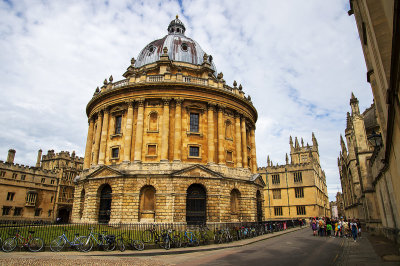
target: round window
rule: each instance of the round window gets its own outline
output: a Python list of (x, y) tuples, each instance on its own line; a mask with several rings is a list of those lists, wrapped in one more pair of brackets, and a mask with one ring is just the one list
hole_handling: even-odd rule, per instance
[(149, 55), (153, 53), (154, 52), (156, 48), (152, 45), (150, 47), (149, 45), (148, 52), (149, 50)]
[(181, 49), (184, 51), (188, 51), (188, 45), (185, 43), (184, 42), (181, 46)]

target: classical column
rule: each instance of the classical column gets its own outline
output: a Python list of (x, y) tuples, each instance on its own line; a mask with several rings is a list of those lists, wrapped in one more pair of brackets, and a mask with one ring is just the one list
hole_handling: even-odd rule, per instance
[(247, 168), (248, 166), (247, 149), (246, 130), (246, 126), (245, 119), (246, 118), (242, 117), (241, 122), (241, 129), (242, 147), (242, 156), (243, 168)]
[(223, 114), (224, 108), (221, 106), (219, 106), (218, 109), (218, 164), (225, 164), (224, 147), (224, 127)]
[(242, 167), (242, 158), (241, 141), (241, 132), (240, 115), (237, 113), (235, 113), (235, 133), (236, 151), (236, 167)]
[(163, 104), (163, 113), (161, 137), (161, 160), (164, 161), (168, 161), (168, 157), (169, 137), (169, 110), (170, 98), (162, 98)]
[(257, 173), (257, 167), (256, 152), (255, 135), (255, 125), (251, 130), (250, 132), (251, 136), (251, 153), (252, 173)]
[(208, 106), (208, 117), (207, 121), (208, 125), (207, 124), (208, 131), (207, 129), (208, 135), (208, 139), (207, 137), (208, 143), (208, 163), (212, 163), (216, 162), (214, 160), (215, 149), (214, 144), (214, 118), (215, 104), (211, 103), (209, 103)]
[(133, 118), (133, 102), (129, 100), (128, 105), (127, 118), (126, 122), (126, 126), (124, 142), (124, 162), (129, 162), (131, 157), (132, 134)]
[(84, 164), (83, 168), (86, 169), (90, 167), (91, 153), (93, 141), (93, 140), (94, 120), (92, 116), (90, 119), (89, 117), (89, 124), (87, 138), (85, 153)]
[(109, 109), (105, 107), (104, 112), (103, 123), (102, 127), (101, 138), (100, 146), (99, 159), (99, 164), (104, 164), (105, 162), (105, 157), (107, 141), (108, 130), (109, 114)]
[(176, 98), (175, 101), (176, 101), (175, 114), (175, 131), (174, 150), (174, 161), (180, 161), (181, 159), (181, 153), (182, 137), (181, 133), (182, 129), (182, 121), (181, 110), (183, 99), (181, 98)]
[(144, 98), (142, 98), (137, 100), (138, 102), (138, 109), (137, 120), (136, 133), (135, 146), (134, 157), (134, 161), (139, 162), (141, 161), (142, 155), (142, 151), (143, 133), (143, 129), (144, 109)]
[(94, 149), (93, 153), (94, 153), (93, 157), (93, 161), (92, 163), (93, 165), (97, 165), (98, 164), (98, 160), (100, 144), (101, 131), (103, 118), (103, 112), (99, 112), (98, 114), (96, 130), (95, 135), (96, 133), (95, 138)]

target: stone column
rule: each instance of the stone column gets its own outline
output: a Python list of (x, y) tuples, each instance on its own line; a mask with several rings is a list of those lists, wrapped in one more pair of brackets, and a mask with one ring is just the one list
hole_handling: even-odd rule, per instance
[(240, 119), (240, 115), (237, 113), (235, 113), (235, 133), (236, 151), (236, 167), (242, 167), (242, 158), (241, 141), (241, 130)]
[(174, 161), (180, 161), (181, 159), (182, 133), (181, 135), (182, 127), (182, 117), (181, 115), (182, 111), (181, 111), (183, 99), (179, 98), (176, 98), (175, 101), (176, 101), (175, 114), (175, 131), (174, 150)]
[(109, 109), (105, 107), (104, 112), (103, 123), (102, 127), (101, 136), (100, 148), (99, 157), (99, 164), (104, 164), (105, 162), (105, 157), (107, 141), (109, 116)]
[(100, 144), (101, 131), (103, 118), (103, 112), (99, 112), (98, 114), (96, 131), (95, 134), (95, 139), (93, 160), (92, 164), (95, 165), (99, 164), (98, 163), (99, 152)]
[(246, 129), (246, 127), (245, 118), (243, 117), (242, 116), (241, 123), (241, 129), (242, 147), (242, 156), (243, 168), (247, 168), (248, 166), (247, 149)]
[(224, 127), (223, 114), (224, 108), (223, 106), (219, 106), (218, 109), (218, 164), (225, 164), (224, 147)]
[(129, 162), (131, 157), (132, 134), (133, 118), (133, 103), (134, 102), (130, 101), (126, 104), (128, 104), (128, 108), (127, 115), (125, 135), (124, 142), (124, 162)]
[(255, 125), (251, 130), (250, 132), (251, 136), (251, 160), (252, 164), (251, 169), (252, 167), (252, 173), (257, 173), (257, 167), (256, 152), (255, 135)]
[(208, 163), (213, 163), (215, 162), (214, 157), (215, 152), (214, 141), (214, 118), (215, 104), (209, 103), (208, 106), (208, 126), (207, 124), (208, 131), (207, 129), (208, 135), (208, 139), (207, 137), (208, 143)]
[(91, 155), (93, 140), (94, 123), (94, 119), (92, 117), (90, 118), (89, 119), (89, 124), (87, 138), (85, 153), (84, 162), (83, 168), (86, 169), (90, 167)]
[(168, 161), (168, 157), (169, 137), (169, 110), (170, 98), (162, 98), (163, 104), (163, 113), (161, 137), (161, 161)]
[(142, 99), (138, 99), (138, 111), (137, 118), (136, 135), (135, 144), (134, 161), (136, 162), (140, 162), (142, 157), (142, 151), (143, 133), (143, 129), (144, 109), (144, 104), (145, 98), (140, 98)]

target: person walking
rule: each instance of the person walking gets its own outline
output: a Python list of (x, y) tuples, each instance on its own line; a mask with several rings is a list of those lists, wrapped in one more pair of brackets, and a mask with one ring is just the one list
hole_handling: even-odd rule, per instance
[(311, 227), (313, 232), (313, 236), (317, 236), (317, 229), (318, 231), (317, 226), (317, 224), (315, 219), (313, 219), (311, 223)]
[(350, 226), (352, 234), (354, 241), (355, 243), (357, 238), (358, 228), (357, 223), (355, 219), (354, 218), (350, 224)]

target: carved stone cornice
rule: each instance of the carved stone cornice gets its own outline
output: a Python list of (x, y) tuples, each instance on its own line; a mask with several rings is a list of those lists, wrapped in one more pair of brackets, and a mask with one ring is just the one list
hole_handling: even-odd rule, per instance
[(133, 108), (134, 104), (134, 101), (131, 99), (127, 100), (126, 99), (125, 104), (126, 104), (128, 108)]
[(181, 105), (184, 100), (183, 98), (174, 98), (175, 101), (177, 106), (181, 106)]
[(171, 100), (171, 98), (165, 97), (162, 98), (163, 104), (165, 106), (169, 105), (169, 104)]
[(144, 106), (145, 98), (139, 98), (134, 101), (137, 102), (139, 107), (143, 107)]
[(209, 109), (213, 111), (217, 110), (216, 109), (216, 104), (211, 102), (207, 104), (208, 108)]

